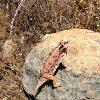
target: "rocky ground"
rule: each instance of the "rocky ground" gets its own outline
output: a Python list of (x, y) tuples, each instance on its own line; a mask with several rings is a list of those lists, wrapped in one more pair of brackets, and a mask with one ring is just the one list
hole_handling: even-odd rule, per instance
[[(99, 32), (100, 32), (100, 1), (98, 0), (74, 0), (70, 1), (64, 0), (59, 0), (59, 2), (56, 1), (58, 0), (54, 0), (54, 2), (47, 0), (36, 0), (38, 1), (32, 0), (26, 0), (25, 4), (24, 5), (21, 9), (16, 17), (14, 24), (13, 31), (11, 34), (9, 33), (10, 29), (10, 23), (16, 9), (19, 4), (19, 0), (1, 0), (0, 3), (0, 100), (27, 100), (27, 95), (23, 92), (21, 80), (22, 80), (22, 76), (23, 66), (25, 62), (25, 59), (34, 46), (40, 42), (44, 35), (54, 33), (63, 30), (73, 28), (84, 28)], [(69, 100), (71, 100), (71, 98), (76, 97), (77, 99), (75, 100), (78, 100), (84, 98), (83, 94), (89, 95), (88, 94), (88, 92), (90, 93), (90, 97), (85, 98), (87, 100), (90, 98), (90, 100), (94, 99), (94, 90), (97, 94), (96, 93), (97, 100), (99, 100), (99, 84), (98, 74), (92, 75), (93, 76), (88, 76), (85, 81), (89, 80), (91, 82), (89, 83), (85, 83), (88, 84), (87, 87), (83, 86), (85, 85), (83, 84), (76, 86), (77, 85), (76, 83), (74, 90), (72, 87), (66, 88), (67, 90), (72, 89), (68, 92), (67, 96), (69, 97)], [(68, 74), (66, 78), (67, 78), (69, 83), (68, 84), (75, 82), (79, 84), (80, 84), (80, 80), (81, 78), (79, 75), (78, 80), (75, 80), (77, 75), (73, 76), (73, 72), (68, 73), (64, 71), (64, 72)], [(80, 91), (81, 87), (83, 87), (83, 89), (88, 88), (86, 89), (91, 91), (87, 91), (87, 93), (83, 93), (81, 94)], [(98, 32), (97, 35), (93, 35), (87, 36), (92, 39), (99, 38)], [(90, 69), (94, 71), (96, 71), (95, 66), (93, 66), (88, 69)], [(91, 83), (94, 82), (92, 88), (90, 83)], [(75, 92), (73, 91), (78, 91), (76, 92), (80, 94), (74, 94)], [(80, 30), (77, 33), (81, 34)], [(56, 91), (56, 90), (53, 91), (55, 95)], [(58, 72), (62, 74), (62, 71)], [(69, 77), (73, 77), (70, 80)], [(93, 94), (93, 99), (92, 96), (92, 92)], [(82, 75), (85, 77), (83, 73)], [(73, 31), (72, 34), (74, 33)]]

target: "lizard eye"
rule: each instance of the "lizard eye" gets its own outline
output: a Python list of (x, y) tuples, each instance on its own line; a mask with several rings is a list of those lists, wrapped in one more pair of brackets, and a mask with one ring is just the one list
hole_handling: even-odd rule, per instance
[(63, 46), (62, 44), (59, 48), (60, 49), (65, 47)]
[(70, 42), (68, 41), (66, 42), (64, 42), (64, 44), (68, 44)]

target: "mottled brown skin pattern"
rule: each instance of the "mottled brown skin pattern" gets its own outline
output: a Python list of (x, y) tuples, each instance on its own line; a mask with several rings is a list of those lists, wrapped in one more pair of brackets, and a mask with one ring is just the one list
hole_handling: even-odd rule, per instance
[(64, 54), (66, 51), (68, 47), (68, 40), (67, 42), (62, 40), (63, 41), (60, 41), (57, 47), (53, 49), (53, 50), (49, 55), (45, 61), (43, 66), (41, 70), (40, 71), (38, 79), (38, 83), (36, 88), (34, 92), (34, 94), (36, 94), (40, 86), (45, 82), (49, 80), (53, 80), (53, 83), (54, 87), (58, 87), (60, 85), (59, 80), (56, 76), (52, 76), (54, 75), (54, 73), (58, 67), (60, 63), (62, 58), (64, 55)]

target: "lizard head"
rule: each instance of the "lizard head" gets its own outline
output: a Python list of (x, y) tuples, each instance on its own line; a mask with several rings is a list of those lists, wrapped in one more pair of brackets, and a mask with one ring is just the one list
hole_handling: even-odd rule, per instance
[(68, 45), (69, 41), (67, 41), (61, 40), (59, 43), (59, 45), (65, 47), (63, 48), (68, 48)]
[(65, 50), (69, 47), (68, 46), (69, 41), (67, 41), (61, 40), (59, 43), (59, 49), (63, 50), (61, 51), (67, 51)]

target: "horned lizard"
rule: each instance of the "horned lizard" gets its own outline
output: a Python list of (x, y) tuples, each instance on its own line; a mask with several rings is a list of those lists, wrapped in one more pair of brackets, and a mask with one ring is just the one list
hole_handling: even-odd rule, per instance
[(52, 80), (53, 82), (53, 86), (55, 87), (59, 87), (60, 83), (59, 79), (55, 76), (54, 75), (55, 72), (61, 62), (62, 57), (63, 59), (64, 54), (67, 50), (68, 46), (68, 42), (70, 41), (67, 41), (61, 40), (56, 48), (53, 49), (52, 52), (50, 52), (49, 56), (47, 58), (44, 62), (43, 66), (40, 71), (38, 76), (38, 80), (36, 88), (34, 92), (34, 94), (35, 96), (38, 90), (41, 86), (42, 84), (49, 80)]

